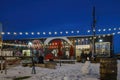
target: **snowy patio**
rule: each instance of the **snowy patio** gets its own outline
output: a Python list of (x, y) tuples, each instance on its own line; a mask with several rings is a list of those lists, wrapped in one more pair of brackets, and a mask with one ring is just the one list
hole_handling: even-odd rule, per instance
[[(38, 67), (34, 68), (36, 69), (36, 74), (32, 74), (31, 75), (32, 69), (31, 67), (21, 67), (23, 66), (12, 67), (7, 70), (7, 74), (3, 73), (5, 72), (1, 73), (0, 74), (0, 80), (14, 80), (12, 79), (16, 77), (31, 76), (31, 77), (23, 80), (100, 80), (100, 72), (99, 74), (100, 67), (99, 69), (100, 65), (99, 63), (90, 63), (90, 64), (88, 68), (84, 68), (86, 67), (85, 64), (86, 63), (82, 63), (68, 64), (62, 64), (62, 66), (59, 66), (59, 62), (56, 67), (56, 69), (51, 69)], [(120, 60), (118, 60), (118, 69), (117, 80), (120, 80)], [(88, 72), (83, 72), (87, 69), (90, 72), (86, 73)]]

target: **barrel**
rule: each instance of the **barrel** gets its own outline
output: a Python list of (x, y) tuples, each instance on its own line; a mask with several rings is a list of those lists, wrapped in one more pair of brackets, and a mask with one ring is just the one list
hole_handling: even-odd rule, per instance
[(101, 58), (100, 61), (100, 80), (117, 80), (117, 59), (115, 58)]

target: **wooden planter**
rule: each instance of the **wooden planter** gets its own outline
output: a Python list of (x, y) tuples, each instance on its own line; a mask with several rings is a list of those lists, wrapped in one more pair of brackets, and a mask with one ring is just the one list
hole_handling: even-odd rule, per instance
[(113, 58), (101, 58), (100, 61), (100, 76), (101, 80), (117, 80), (117, 59)]

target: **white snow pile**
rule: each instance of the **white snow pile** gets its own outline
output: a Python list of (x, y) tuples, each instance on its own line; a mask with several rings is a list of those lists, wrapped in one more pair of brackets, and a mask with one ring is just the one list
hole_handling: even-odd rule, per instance
[[(31, 76), (30, 78), (26, 79), (23, 80), (101, 80), (99, 79), (100, 77), (99, 69), (100, 65), (99, 63), (90, 63), (89, 61), (85, 63), (66, 64), (62, 64), (62, 65), (61, 67), (59, 63), (58, 62), (56, 69), (52, 69), (37, 67), (35, 67), (36, 71), (36, 74), (31, 74), (32, 68), (28, 67), (24, 67), (20, 66), (10, 68), (7, 70), (7, 74), (1, 73), (0, 74), (0, 80), (14, 80), (12, 79), (16, 77), (27, 76)], [(118, 61), (118, 80), (120, 80), (120, 61)]]

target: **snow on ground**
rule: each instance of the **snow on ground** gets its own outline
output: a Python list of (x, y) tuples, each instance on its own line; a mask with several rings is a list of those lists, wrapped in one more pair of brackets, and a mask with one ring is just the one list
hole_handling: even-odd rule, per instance
[[(11, 80), (15, 77), (26, 76), (33, 76), (30, 78), (24, 80), (101, 80), (99, 79), (100, 77), (99, 70), (100, 64), (98, 63), (92, 63), (88, 66), (90, 67), (86, 69), (89, 70), (89, 73), (84, 74), (82, 73), (83, 67), (87, 66), (83, 63), (76, 63), (74, 64), (62, 64), (62, 66), (59, 66), (59, 64), (57, 64), (56, 69), (52, 69), (44, 68), (37, 67), (35, 68), (36, 70), (36, 74), (31, 74), (32, 68), (28, 67), (16, 66), (18, 67), (13, 67), (7, 70), (7, 74), (6, 75), (2, 73), (2, 75), (0, 72), (0, 80)], [(118, 80), (120, 80), (120, 61), (118, 61)]]

